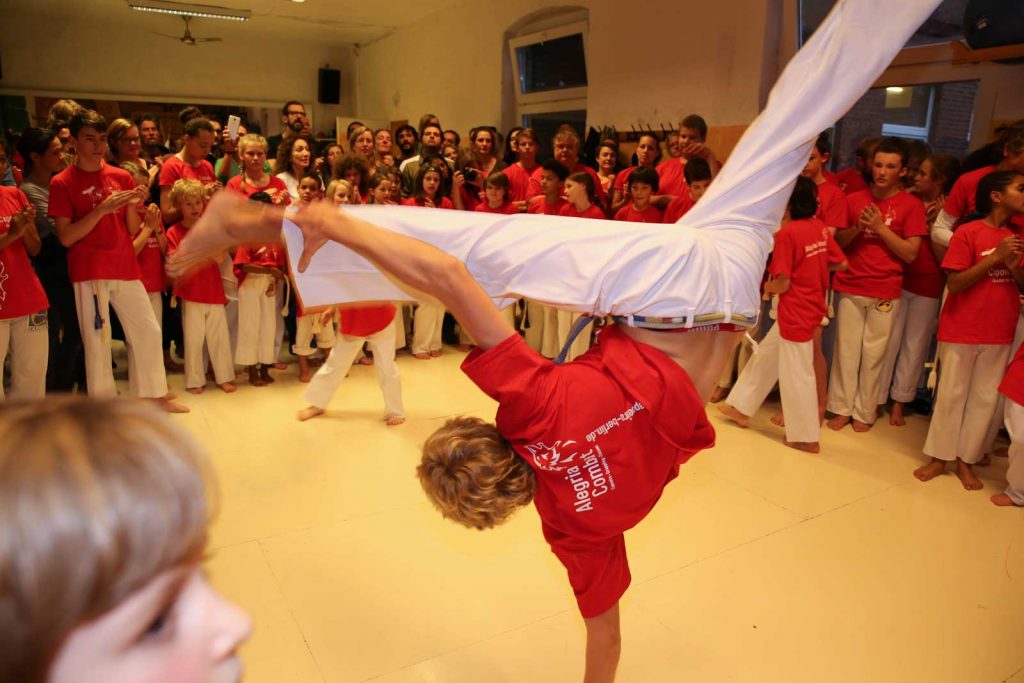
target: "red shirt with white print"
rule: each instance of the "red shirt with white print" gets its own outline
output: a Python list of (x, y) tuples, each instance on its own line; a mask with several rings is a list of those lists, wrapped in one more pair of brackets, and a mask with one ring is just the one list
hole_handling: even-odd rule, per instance
[[(90, 232), (68, 249), (68, 271), (72, 283), (96, 280), (139, 280), (141, 273), (126, 222), (126, 212), (137, 210), (130, 205), (117, 211), (104, 215)], [(51, 179), (48, 215), (53, 218), (68, 218), (73, 223), (82, 219), (112, 193), (136, 189), (136, 184), (130, 174), (118, 168), (105, 164), (97, 171), (85, 171), (73, 165), (66, 168)]]
[(249, 198), (254, 194), (261, 192), (267, 193), (275, 205), (289, 205), (291, 201), (287, 186), (282, 179), (276, 176), (269, 176), (269, 183), (261, 188), (255, 185), (245, 177), (243, 173), (233, 177), (228, 181), (226, 188)]
[(535, 504), (546, 540), (565, 567), (583, 618), (596, 617), (615, 605), (628, 586), (630, 578), (623, 533), (644, 518), (660, 498), (665, 486), (678, 475), (679, 467), (699, 451), (714, 446), (715, 435), (702, 402), (685, 371), (662, 351), (631, 339), (616, 327), (605, 327), (590, 350), (570, 363), (557, 365), (530, 349), (518, 334), (487, 351), (472, 350), (461, 366), (465, 374), (498, 404), (496, 420), (498, 431), (536, 472)]
[[(961, 292), (949, 293), (943, 306), (939, 322), (937, 337), (939, 341), (966, 344), (1012, 344), (1020, 309), (1020, 292), (1009, 268), (1001, 262), (989, 270), (978, 282)], [(954, 233), (942, 264), (943, 269), (957, 272), (965, 270), (992, 253), (1003, 239), (1014, 234), (1009, 228), (993, 228), (981, 219), (961, 225)]]
[[(154, 293), (163, 292), (166, 287), (166, 279), (164, 255), (160, 248), (159, 242), (155, 233), (151, 232), (146, 242), (136, 256), (139, 265), (142, 283), (148, 293)], [(137, 204), (136, 208), (141, 222), (145, 221), (146, 207), (142, 204)]]
[(559, 210), (558, 215), (562, 216), (579, 218), (600, 219), (607, 219), (604, 211), (596, 204), (592, 204), (585, 210), (581, 212), (577, 210), (573, 204), (566, 202)]
[(194, 167), (188, 164), (177, 155), (173, 155), (164, 162), (159, 175), (159, 187), (171, 187), (179, 179), (187, 179), (196, 180), (205, 185), (217, 182), (216, 176), (212, 165), (205, 159), (201, 161), (199, 165)]
[(234, 271), (239, 285), (242, 284), (247, 274), (240, 266), (247, 264), (267, 268), (276, 268), (284, 270), (286, 266), (286, 260), (284, 248), (279, 244), (263, 244), (249, 247), (239, 247), (235, 253), (234, 262)]
[(367, 337), (386, 328), (392, 321), (396, 314), (396, 308), (392, 303), (374, 306), (365, 306), (340, 309), (338, 313), (340, 333), (356, 337)]
[[(22, 239), (17, 239), (0, 251), (0, 320), (9, 320), (44, 311), (49, 307), (48, 299), (31, 265)], [(22, 191), (14, 187), (0, 186), (0, 236), (6, 235), (10, 230), (14, 215), (28, 205), (28, 200)]]
[(773, 277), (786, 276), (791, 280), (788, 290), (780, 294), (777, 321), (781, 338), (797, 343), (810, 341), (826, 313), (826, 294), (829, 284), (829, 265), (842, 263), (846, 258), (825, 224), (816, 217), (807, 219), (795, 220), (782, 226), (775, 236), (775, 244), (769, 269)]
[[(902, 289), (904, 262), (890, 250), (875, 231), (865, 228), (845, 248), (849, 265), (848, 270), (835, 273), (834, 289), (839, 292), (880, 299), (899, 299)], [(924, 207), (921, 201), (902, 190), (884, 200), (876, 200), (869, 189), (848, 196), (849, 226), (857, 226), (862, 210), (873, 204), (879, 208), (883, 221), (895, 234), (904, 239), (928, 234)]]
[[(210, 260), (186, 275), (176, 279), (173, 289), (173, 294), (181, 300), (196, 303), (225, 305), (227, 301), (225, 294), (219, 265), (214, 260)], [(173, 254), (187, 234), (188, 229), (179, 222), (167, 230), (166, 236), (168, 244), (168, 255)]]
[(615, 215), (614, 220), (618, 221), (622, 221), (646, 223), (663, 223), (663, 211), (653, 205), (649, 205), (646, 209), (639, 211), (635, 209), (633, 204), (629, 203), (618, 210)]

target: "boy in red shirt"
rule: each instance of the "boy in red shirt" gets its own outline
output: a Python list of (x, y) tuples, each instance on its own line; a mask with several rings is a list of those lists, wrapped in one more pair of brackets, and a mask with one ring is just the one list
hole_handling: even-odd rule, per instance
[(700, 158), (708, 163), (713, 175), (717, 174), (721, 166), (714, 154), (705, 144), (707, 133), (707, 124), (703, 117), (692, 113), (682, 120), (679, 130), (679, 143), (682, 148), (682, 155), (677, 158), (670, 158), (660, 163), (656, 169), (660, 178), (661, 193), (678, 197), (686, 195), (686, 185), (684, 177), (684, 168), (691, 159)]
[(180, 221), (180, 216), (176, 213), (170, 198), (170, 189), (178, 179), (191, 179), (199, 181), (208, 190), (208, 196), (221, 187), (211, 164), (207, 159), (215, 138), (214, 127), (207, 118), (197, 117), (186, 122), (184, 126), (184, 144), (182, 150), (167, 159), (161, 168), (159, 179), (160, 193), (160, 206), (165, 224), (170, 225)]
[(905, 173), (906, 150), (897, 138), (883, 140), (877, 147), (873, 159), (874, 188), (850, 195), (848, 199), (850, 227), (838, 230), (834, 238), (848, 256), (848, 270), (837, 273), (834, 279), (834, 290), (839, 293), (836, 316), (837, 331), (828, 394), (828, 410), (835, 414), (828, 422), (829, 428), (837, 430), (852, 422), (855, 431), (866, 432), (876, 420), (882, 361), (895, 320), (895, 314), (902, 288), (903, 266), (917, 257), (922, 237), (927, 234), (923, 204), (903, 190), (902, 178)]
[(653, 168), (645, 166), (638, 166), (629, 174), (628, 181), (629, 194), (632, 198), (632, 202), (621, 208), (615, 215), (615, 220), (624, 221), (650, 223), (662, 223), (662, 211), (655, 206), (651, 204), (651, 197), (659, 191), (659, 175)]
[[(561, 210), (567, 203), (563, 196), (564, 184), (569, 175), (568, 167), (553, 159), (549, 159), (542, 164), (534, 175), (538, 178), (540, 193), (537, 198), (530, 202), (528, 208), (528, 213), (535, 214), (558, 215)], [(597, 185), (600, 181), (595, 181), (595, 193)]]
[(653, 168), (657, 166), (661, 152), (658, 138), (652, 133), (645, 133), (640, 135), (635, 153), (636, 165), (630, 167), (619, 172), (616, 176), (612, 186), (612, 199), (610, 207), (610, 214), (613, 215), (630, 202), (631, 198), (628, 191), (628, 179), (631, 172), (639, 166), (648, 166)]
[[(48, 299), (29, 261), (29, 256), (37, 256), (42, 246), (35, 225), (35, 208), (20, 189), (0, 185), (0, 367), (4, 365), (9, 349), (13, 350), (11, 365), (11, 397), (17, 399), (42, 399), (46, 391), (46, 376), (49, 345), (47, 322)], [(4, 399), (4, 389), (0, 380), (0, 400)]]
[(785, 420), (785, 445), (812, 453), (819, 453), (820, 421), (814, 365), (814, 348), (822, 333), (821, 320), (825, 313), (830, 269), (841, 270), (845, 268), (845, 257), (823, 222), (815, 216), (819, 205), (816, 187), (812, 180), (802, 176), (797, 182), (788, 207), (789, 219), (776, 234), (772, 260), (768, 269), (772, 278), (765, 286), (765, 295), (779, 294), (778, 323), (773, 325), (740, 375), (728, 397), (718, 406), (721, 412), (741, 426), (748, 427), (750, 416), (756, 413), (775, 384), (779, 384)]
[(519, 160), (500, 171), (510, 179), (509, 199), (516, 204), (520, 211), (525, 210), (530, 196), (530, 187), (531, 177), (538, 167), (536, 160), (538, 145), (536, 134), (532, 128), (524, 128), (517, 133), (516, 140), (516, 153)]
[[(236, 392), (234, 381), (235, 373), (225, 310), (227, 302), (218, 262), (212, 260), (186, 277), (176, 279), (172, 293), (181, 301), (184, 336), (185, 384), (189, 393), (198, 394), (203, 392), (206, 382), (203, 351), (206, 346), (216, 383), (226, 393)], [(172, 255), (187, 233), (198, 221), (203, 211), (207, 190), (196, 180), (177, 180), (171, 189), (170, 199), (182, 220), (167, 231), (168, 253)]]
[(520, 212), (518, 206), (509, 199), (510, 183), (508, 176), (498, 170), (485, 179), (484, 191), (486, 201), (479, 203), (474, 210), (479, 212), (499, 214), (514, 214)]
[(137, 186), (128, 173), (105, 163), (107, 124), (97, 112), (83, 109), (76, 113), (70, 123), (71, 135), (76, 138), (77, 162), (51, 179), (49, 215), (54, 219), (59, 240), (68, 248), (68, 267), (75, 294), (79, 323), (85, 349), (88, 393), (96, 397), (113, 397), (117, 394), (112, 370), (109, 330), (109, 307), (113, 306), (123, 326), (131, 351), (137, 376), (133, 383), (140, 397), (162, 400), (163, 407), (173, 412), (188, 412), (187, 408), (170, 400), (163, 361), (161, 330), (140, 277), (139, 267), (132, 245), (132, 237), (140, 230), (140, 216), (132, 205), (143, 202), (147, 193), (145, 187)]
[(676, 223), (699, 201), (711, 183), (712, 177), (710, 166), (704, 159), (696, 158), (689, 161), (684, 169), (684, 176), (686, 180), (686, 191), (684, 195), (673, 198), (666, 208), (662, 218), (663, 223)]
[[(553, 157), (550, 161), (559, 162), (566, 170), (566, 178), (570, 173), (585, 172), (591, 175), (595, 182), (595, 190), (598, 201), (603, 207), (607, 202), (607, 196), (601, 184), (601, 180), (594, 169), (579, 161), (580, 140), (579, 136), (571, 126), (561, 126), (553, 137), (552, 141)], [(530, 191), (530, 200), (544, 193), (541, 183), (541, 176), (546, 165), (542, 164), (531, 174)]]
[(954, 234), (942, 264), (948, 275), (947, 286), (949, 293), (941, 313), (938, 332), (940, 377), (936, 400), (924, 450), (932, 461), (913, 472), (920, 481), (927, 481), (945, 471), (947, 462), (956, 462), (956, 473), (966, 490), (982, 489), (982, 485), (971, 469), (983, 457), (987, 433), (996, 408), (999, 384), (1007, 364), (1020, 308), (1019, 299), (1024, 283), (1024, 271), (1021, 267), (1024, 243), (1009, 227), (1011, 218), (1024, 212), (1024, 175), (1013, 170), (990, 173), (978, 183), (975, 207), (987, 217), (960, 226)]
[(827, 180), (824, 170), (831, 156), (828, 133), (824, 132), (818, 137), (807, 164), (802, 172), (803, 176), (811, 179), (816, 184), (818, 193), (818, 210), (815, 215), (831, 229), (834, 235), (836, 230), (848, 227), (849, 222), (846, 196), (838, 186)]

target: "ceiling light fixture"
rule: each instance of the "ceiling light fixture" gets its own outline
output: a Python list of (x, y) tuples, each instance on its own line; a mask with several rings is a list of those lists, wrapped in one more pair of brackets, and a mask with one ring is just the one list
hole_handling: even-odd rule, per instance
[(904, 88), (896, 86), (891, 86), (886, 88), (887, 93), (894, 94), (900, 94), (904, 92)]
[(248, 10), (237, 10), (215, 6), (176, 2), (165, 0), (128, 0), (129, 9), (140, 11), (182, 16), (240, 21), (246, 21), (250, 19), (252, 13)]

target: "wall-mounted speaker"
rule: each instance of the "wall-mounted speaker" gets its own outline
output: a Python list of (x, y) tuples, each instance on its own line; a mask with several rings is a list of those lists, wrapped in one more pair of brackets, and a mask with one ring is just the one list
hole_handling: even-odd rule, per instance
[(322, 104), (340, 104), (340, 70), (334, 69), (322, 68), (318, 70), (318, 102)]

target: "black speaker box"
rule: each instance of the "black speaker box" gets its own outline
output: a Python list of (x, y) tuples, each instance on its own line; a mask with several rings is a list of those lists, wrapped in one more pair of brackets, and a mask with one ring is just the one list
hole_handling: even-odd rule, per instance
[(340, 104), (340, 70), (322, 68), (318, 70), (318, 102), (322, 104)]
[(1020, 43), (1024, 43), (1024, 4), (1018, 0), (971, 0), (966, 7), (964, 20), (966, 40), (970, 47), (977, 49), (988, 48)]

